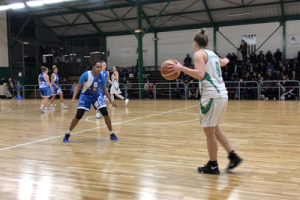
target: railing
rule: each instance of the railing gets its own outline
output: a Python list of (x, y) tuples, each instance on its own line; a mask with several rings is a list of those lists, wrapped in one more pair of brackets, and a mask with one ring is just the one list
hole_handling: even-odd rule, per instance
[[(226, 81), (225, 84), (230, 96), (234, 90), (234, 95), (238, 100), (243, 99), (247, 96), (249, 91), (252, 91), (259, 101), (262, 97), (262, 92), (264, 96), (267, 90), (268, 93), (274, 96), (276, 92), (276, 99), (283, 100), (292, 97), (299, 100), (300, 90), (300, 81), (281, 80), (276, 81), (265, 81), (261, 82), (251, 81)], [(163, 98), (167, 96), (169, 100), (175, 97), (175, 95), (179, 95), (179, 100), (183, 97), (187, 100), (194, 96), (190, 96), (192, 90), (196, 90), (195, 98), (199, 99), (200, 97), (199, 91), (198, 82), (185, 84), (181, 82), (178, 88), (176, 82), (165, 82), (161, 83), (155, 83), (157, 84), (148, 83), (153, 85), (153, 99)], [(129, 94), (133, 94), (136, 90), (139, 99), (142, 99), (144, 92), (144, 85), (147, 83), (134, 83), (124, 84), (120, 83), (119, 86), (125, 98), (131, 97), (133, 96)], [(12, 96), (15, 96), (16, 92), (22, 95), (25, 100), (26, 92), (34, 91), (34, 98), (39, 97), (39, 85), (27, 85), (23, 86), (19, 85), (11, 88)], [(61, 84), (60, 87), (64, 94), (71, 90), (72, 84)]]

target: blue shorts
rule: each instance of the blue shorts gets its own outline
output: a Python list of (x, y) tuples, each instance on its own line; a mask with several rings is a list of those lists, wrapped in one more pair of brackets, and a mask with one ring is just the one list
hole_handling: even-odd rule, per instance
[(101, 95), (96, 97), (86, 96), (88, 95), (81, 94), (80, 99), (79, 97), (78, 109), (83, 109), (87, 111), (90, 111), (91, 103), (95, 109), (95, 110), (99, 110), (101, 108), (106, 107), (106, 105), (102, 96)]
[(48, 87), (46, 88), (40, 88), (39, 90), (41, 94), (42, 97), (50, 97), (52, 92), (50, 88)]
[(50, 94), (53, 96), (59, 94), (57, 93), (62, 93), (62, 92), (61, 88), (58, 89), (54, 86), (52, 86), (52, 87), (54, 91), (54, 93)]

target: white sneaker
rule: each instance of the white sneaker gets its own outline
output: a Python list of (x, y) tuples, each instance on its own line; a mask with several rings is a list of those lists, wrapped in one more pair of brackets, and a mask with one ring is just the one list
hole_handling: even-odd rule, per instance
[(96, 117), (97, 119), (101, 119), (101, 117), (100, 113), (96, 113)]
[(275, 96), (273, 99), (274, 100), (276, 100)]
[(129, 101), (129, 99), (126, 99), (125, 101), (125, 105), (127, 105)]
[(50, 110), (55, 110), (55, 108), (56, 107), (52, 106), (51, 105)]
[(55, 107), (56, 105), (54, 102), (53, 106)]
[(69, 107), (67, 106), (63, 105), (65, 106), (61, 106), (61, 109), (65, 109)]
[(42, 106), (41, 105), (40, 110), (43, 110), (45, 108)]
[(47, 110), (43, 110), (42, 112), (46, 114), (49, 114), (51, 112)]
[(109, 107), (112, 107), (112, 104), (110, 104)]

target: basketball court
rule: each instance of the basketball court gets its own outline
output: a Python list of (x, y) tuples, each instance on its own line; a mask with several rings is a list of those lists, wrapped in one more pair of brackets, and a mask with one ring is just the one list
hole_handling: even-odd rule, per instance
[(39, 112), (40, 100), (0, 100), (1, 139), (0, 144), (0, 199), (8, 200), (13, 199), (126, 199), (130, 200), (141, 199), (149, 200), (156, 199), (188, 200), (201, 199), (300, 199), (300, 174), (299, 169), (300, 137), (299, 133), (300, 123), (299, 114), (300, 110), (298, 101), (229, 101), (225, 122), (221, 127), (229, 137), (237, 153), (244, 159), (244, 163), (236, 169), (234, 173), (226, 173), (225, 169), (228, 163), (227, 154), (219, 144), (218, 162), (221, 172), (220, 176), (212, 175), (199, 174), (196, 168), (204, 165), (208, 160), (205, 135), (199, 123), (199, 101), (175, 101), (163, 100), (157, 101), (133, 100), (125, 107), (121, 101), (117, 101), (119, 108), (108, 108), (113, 124), (113, 128), (120, 141), (111, 141), (103, 119), (97, 120), (94, 111), (85, 114), (82, 120), (73, 132), (69, 143), (63, 143), (62, 140), (71, 120), (76, 114), (76, 103), (65, 110), (58, 108), (47, 115)]

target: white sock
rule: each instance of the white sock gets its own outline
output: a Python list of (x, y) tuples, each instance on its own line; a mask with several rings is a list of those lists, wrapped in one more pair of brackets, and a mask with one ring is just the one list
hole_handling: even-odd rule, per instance
[(110, 131), (110, 134), (114, 134), (114, 132), (112, 131)]
[(52, 103), (50, 107), (54, 107)]
[(64, 105), (64, 103), (61, 103), (62, 108)]
[(125, 98), (121, 95), (116, 95), (117, 97), (123, 100), (125, 100)]
[(44, 109), (44, 105), (42, 103), (41, 105), (41, 109)]
[(48, 111), (48, 108), (46, 107), (45, 106), (44, 111)]
[(66, 132), (69, 134), (72, 132), (69, 130)]

